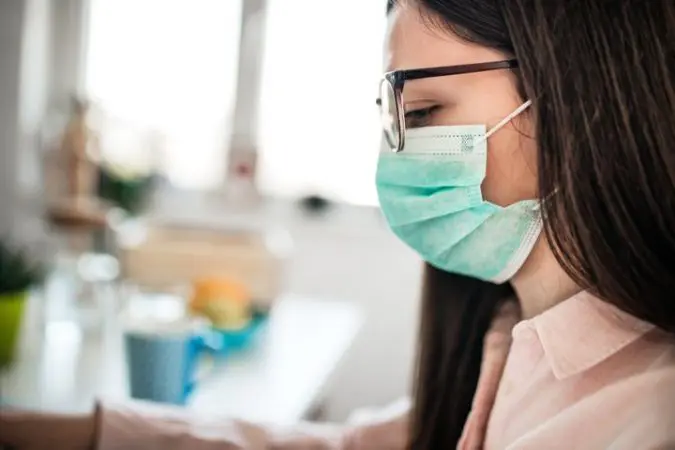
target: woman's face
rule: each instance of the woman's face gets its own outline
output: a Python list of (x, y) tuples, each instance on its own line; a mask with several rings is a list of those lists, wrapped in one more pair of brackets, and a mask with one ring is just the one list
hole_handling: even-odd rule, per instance
[[(422, 79), (406, 82), (403, 94), (403, 100), (408, 128), (427, 126), (485, 124), (488, 130), (518, 108), (525, 101), (518, 95), (514, 74), (508, 69), (478, 73)], [(457, 65), (504, 60), (507, 56), (491, 49), (464, 42), (447, 32), (433, 27), (421, 17), (416, 6), (401, 4), (390, 13), (386, 56), (385, 61), (387, 71)], [(532, 138), (533, 128), (527, 113), (523, 113), (506, 126), (490, 137), (488, 143), (487, 174), (482, 186), (483, 198), (502, 207), (521, 200), (537, 198), (536, 145)]]

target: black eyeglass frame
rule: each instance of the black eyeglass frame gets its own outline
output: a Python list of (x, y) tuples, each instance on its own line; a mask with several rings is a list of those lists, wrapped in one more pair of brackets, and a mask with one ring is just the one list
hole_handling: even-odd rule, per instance
[[(384, 74), (380, 84), (380, 96), (383, 91), (383, 84), (388, 83), (394, 94), (396, 117), (399, 132), (397, 146), (393, 142), (389, 142), (392, 151), (396, 153), (402, 151), (405, 144), (405, 112), (402, 103), (402, 93), (406, 81), (435, 77), (465, 74), (496, 70), (509, 69), (513, 69), (518, 67), (518, 62), (515, 58), (507, 60), (470, 64), (438, 67), (418, 69), (390, 71)], [(378, 98), (376, 102), (382, 108), (382, 99)], [(385, 131), (385, 138), (389, 141), (386, 130)]]

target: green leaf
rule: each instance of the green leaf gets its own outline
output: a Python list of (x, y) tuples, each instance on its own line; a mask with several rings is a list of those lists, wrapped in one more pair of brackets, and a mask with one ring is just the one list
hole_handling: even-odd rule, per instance
[(0, 239), (0, 294), (12, 294), (25, 291), (41, 283), (44, 278), (44, 269), (42, 265), (31, 258), (27, 249), (22, 247), (12, 245), (6, 240)]

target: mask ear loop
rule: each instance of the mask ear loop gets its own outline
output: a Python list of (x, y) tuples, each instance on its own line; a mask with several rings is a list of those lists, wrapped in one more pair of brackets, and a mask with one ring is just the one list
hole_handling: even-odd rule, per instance
[(542, 204), (546, 203), (558, 193), (560, 189), (557, 186), (555, 189), (543, 198), (542, 198), (540, 203), (536, 205), (536, 210), (540, 212)]
[[(493, 135), (520, 114), (532, 105), (532, 100), (527, 100), (510, 114), (497, 124), (485, 134), (485, 136), (477, 140), (477, 143), (480, 143), (486, 140)], [(540, 211), (541, 206), (542, 205), (538, 203), (534, 208), (535, 211)], [(557, 189), (544, 199), (544, 201), (555, 194), (558, 189)]]
[(484, 137), (478, 140), (478, 142), (483, 142), (481, 141), (486, 140), (502, 128), (528, 108), (532, 105), (532, 100), (528, 100), (520, 106), (491, 129), (486, 133)]

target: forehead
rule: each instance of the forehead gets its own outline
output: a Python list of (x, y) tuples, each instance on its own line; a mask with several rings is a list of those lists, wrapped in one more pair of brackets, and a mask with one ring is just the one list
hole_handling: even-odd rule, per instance
[(447, 66), (466, 64), (496, 60), (500, 57), (497, 51), (464, 41), (447, 30), (438, 26), (427, 17), (423, 17), (416, 5), (406, 2), (393, 8), (388, 17), (388, 22), (385, 51), (385, 71)]

